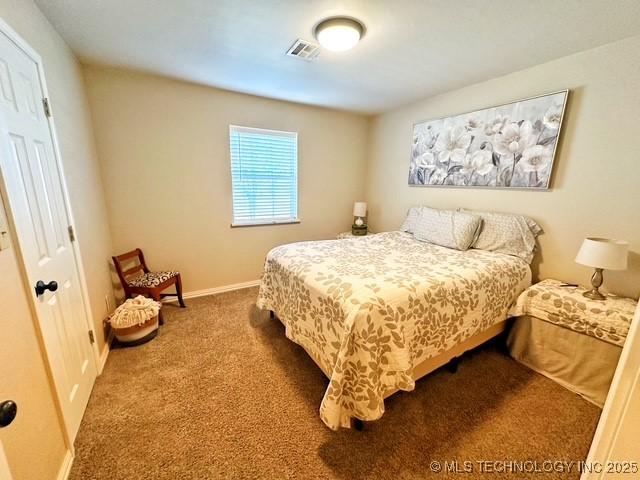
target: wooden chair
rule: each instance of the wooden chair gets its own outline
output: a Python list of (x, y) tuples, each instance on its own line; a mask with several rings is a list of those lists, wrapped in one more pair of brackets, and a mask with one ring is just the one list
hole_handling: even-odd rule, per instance
[[(159, 302), (166, 296), (177, 296), (181, 309), (186, 307), (183, 300), (182, 293), (182, 286), (180, 273), (175, 271), (168, 271), (152, 272), (147, 268), (143, 253), (139, 248), (132, 251), (116, 256), (112, 257), (118, 276), (127, 299), (139, 294), (150, 297)], [(161, 293), (166, 289), (175, 284), (176, 293)], [(128, 264), (135, 261), (136, 258), (138, 263), (127, 269), (123, 268)], [(161, 311), (159, 317), (160, 324), (164, 324)]]

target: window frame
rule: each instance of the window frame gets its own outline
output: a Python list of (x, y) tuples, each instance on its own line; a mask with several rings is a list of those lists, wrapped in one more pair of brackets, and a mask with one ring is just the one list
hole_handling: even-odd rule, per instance
[[(229, 124), (229, 135), (228, 139), (229, 145), (229, 164), (231, 184), (231, 215), (232, 219), (230, 225), (231, 228), (240, 228), (262, 226), (284, 225), (301, 224), (299, 213), (299, 182), (298, 161), (299, 157), (298, 152), (298, 132), (244, 126), (233, 124)], [(236, 221), (235, 212), (233, 170), (233, 159), (231, 145), (231, 136), (235, 128), (236, 131), (247, 131), (254, 132), (266, 135), (272, 134), (294, 138), (295, 142), (295, 195), (296, 201), (295, 208), (296, 216), (294, 217), (281, 220), (260, 220), (240, 222)]]

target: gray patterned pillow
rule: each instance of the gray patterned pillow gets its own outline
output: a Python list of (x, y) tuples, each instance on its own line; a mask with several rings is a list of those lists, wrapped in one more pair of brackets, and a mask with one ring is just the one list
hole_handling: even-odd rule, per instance
[(483, 221), (483, 227), (476, 241), (472, 246), (474, 248), (517, 256), (529, 263), (532, 261), (536, 248), (536, 237), (542, 232), (542, 228), (532, 219), (523, 215), (495, 212), (475, 211), (460, 209), (461, 212), (472, 213), (481, 217)]
[(420, 241), (424, 241), (438, 245), (459, 250), (467, 250), (476, 240), (482, 227), (482, 220), (479, 216), (468, 213), (456, 211), (432, 209), (427, 207), (422, 207), (415, 225), (414, 238)]

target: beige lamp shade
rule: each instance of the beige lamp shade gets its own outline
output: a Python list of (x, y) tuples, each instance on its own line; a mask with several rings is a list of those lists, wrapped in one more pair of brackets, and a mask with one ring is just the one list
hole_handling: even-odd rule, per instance
[(586, 238), (583, 242), (581, 247), (575, 259), (575, 262), (586, 266), (608, 270), (624, 270), (627, 268), (628, 246), (627, 242), (602, 238)]
[(365, 202), (355, 202), (354, 205), (353, 212), (353, 216), (358, 217), (364, 217), (366, 216), (367, 208), (367, 203)]

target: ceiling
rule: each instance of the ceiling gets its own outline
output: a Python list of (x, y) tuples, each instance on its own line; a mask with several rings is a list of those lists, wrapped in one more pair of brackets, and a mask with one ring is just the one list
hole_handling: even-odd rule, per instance
[[(226, 89), (279, 99), (369, 113), (376, 113), (426, 97), (498, 76), (640, 33), (640, 1), (634, 0), (397, 0), (35, 0), (38, 5), (83, 62), (126, 67)], [(353, 50), (341, 53), (324, 51), (313, 63), (284, 55), (296, 38), (313, 40), (312, 29), (318, 21), (332, 15), (348, 15), (361, 19), (367, 28), (364, 38)]]

